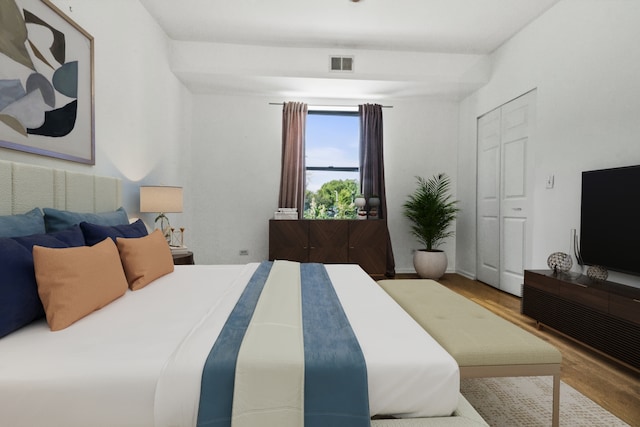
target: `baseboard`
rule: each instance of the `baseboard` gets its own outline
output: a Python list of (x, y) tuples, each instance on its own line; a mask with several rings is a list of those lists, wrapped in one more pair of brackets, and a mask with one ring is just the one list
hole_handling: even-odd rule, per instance
[(476, 278), (475, 273), (468, 272), (463, 270), (456, 270), (455, 273), (460, 275), (471, 280), (476, 280)]
[[(458, 274), (472, 280), (475, 280), (475, 275), (470, 273), (467, 273), (463, 271), (458, 271), (454, 269), (447, 269), (444, 274)], [(415, 275), (417, 274), (414, 268), (396, 268), (395, 270), (396, 274), (405, 275)]]
[(396, 268), (395, 270), (396, 274), (416, 274), (416, 272), (414, 268)]

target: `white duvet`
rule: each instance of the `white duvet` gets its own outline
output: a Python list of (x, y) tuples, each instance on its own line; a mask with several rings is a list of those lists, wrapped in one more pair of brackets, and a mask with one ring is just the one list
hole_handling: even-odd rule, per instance
[[(201, 369), (215, 338), (258, 264), (242, 266), (176, 266), (174, 273), (159, 279), (139, 291), (129, 292), (114, 302), (61, 331), (51, 333), (43, 319), (0, 340), (0, 426), (83, 426), (176, 426), (185, 427), (196, 425)], [(371, 414), (391, 414), (414, 417), (448, 415), (457, 407), (459, 387), (458, 367), (452, 358), (356, 265), (328, 265), (327, 269), (364, 354), (367, 365)]]

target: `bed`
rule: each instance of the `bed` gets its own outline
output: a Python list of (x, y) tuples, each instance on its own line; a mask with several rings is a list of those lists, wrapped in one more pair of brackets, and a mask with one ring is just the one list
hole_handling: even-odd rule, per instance
[[(284, 262), (222, 265), (172, 266), (133, 291), (123, 250), (142, 241), (150, 242), (156, 232), (145, 236), (125, 236), (112, 244), (109, 238), (90, 247), (70, 248), (89, 251), (99, 246), (118, 251), (129, 287), (113, 299), (55, 331), (47, 309), (47, 319), (38, 319), (0, 338), (0, 425), (23, 426), (49, 425), (72, 426), (181, 426), (202, 425), (199, 413), (209, 404), (200, 400), (205, 389), (204, 373), (218, 336), (224, 336), (226, 325), (258, 273), (266, 268), (272, 270), (265, 277), (266, 285), (291, 281), (271, 278), (275, 270), (302, 271), (306, 266)], [(372, 420), (373, 426), (414, 425), (486, 425), (459, 394), (459, 371), (454, 359), (356, 265), (318, 265), (326, 273), (366, 363), (365, 388), (368, 416), (410, 418), (406, 420)], [(118, 180), (0, 161), (2, 181), (2, 215), (18, 215), (36, 207), (52, 207), (90, 213), (118, 210), (121, 196), (121, 184)], [(45, 254), (71, 254), (69, 250), (33, 249), (33, 255), (38, 283), (64, 276), (41, 267)], [(277, 303), (262, 311), (279, 319), (282, 303), (289, 291), (270, 297)], [(283, 341), (277, 334), (266, 340), (268, 349), (280, 348)], [(106, 261), (92, 266), (95, 274)], [(266, 317), (261, 324), (269, 325), (275, 322)], [(126, 225), (104, 225), (110, 230)], [(263, 338), (262, 332), (255, 332), (258, 342)], [(249, 395), (258, 386), (248, 385)], [(250, 325), (247, 330), (263, 331)], [(238, 361), (237, 375), (243, 369)], [(103, 278), (110, 275), (94, 274)]]

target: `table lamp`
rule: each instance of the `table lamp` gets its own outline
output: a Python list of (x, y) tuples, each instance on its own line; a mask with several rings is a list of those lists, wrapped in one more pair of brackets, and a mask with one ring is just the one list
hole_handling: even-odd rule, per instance
[(158, 213), (154, 223), (160, 222), (160, 228), (168, 242), (171, 243), (171, 227), (168, 219), (164, 213), (178, 213), (183, 211), (183, 191), (182, 187), (166, 186), (140, 186), (140, 213)]

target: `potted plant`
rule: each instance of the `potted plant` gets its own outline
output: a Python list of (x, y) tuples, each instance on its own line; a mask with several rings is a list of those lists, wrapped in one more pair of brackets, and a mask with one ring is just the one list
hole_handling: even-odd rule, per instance
[(420, 277), (434, 279), (442, 277), (447, 267), (447, 260), (446, 253), (438, 248), (442, 241), (454, 235), (454, 230), (450, 230), (450, 225), (454, 221), (459, 210), (456, 205), (457, 201), (452, 199), (449, 193), (450, 187), (450, 180), (446, 174), (440, 173), (429, 179), (417, 177), (418, 186), (414, 192), (403, 205), (403, 214), (412, 221), (411, 232), (425, 248), (415, 251), (413, 260), (416, 271)]

